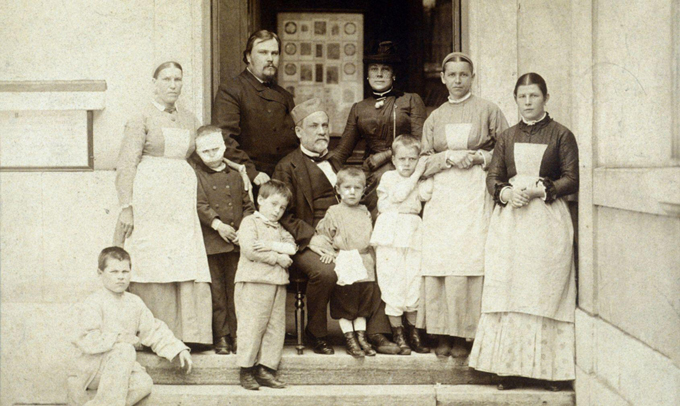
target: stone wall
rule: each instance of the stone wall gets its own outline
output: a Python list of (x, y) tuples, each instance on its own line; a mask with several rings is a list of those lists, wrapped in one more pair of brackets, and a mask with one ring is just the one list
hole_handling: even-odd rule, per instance
[(166, 60), (177, 60), (184, 67), (184, 86), (180, 103), (203, 121), (209, 120), (210, 92), (210, 1), (146, 0), (111, 1), (99, 0), (73, 0), (66, 2), (27, 0), (19, 2), (4, 2), (0, 16), (0, 37), (4, 39), (0, 52), (0, 81), (81, 80), (105, 80), (107, 84), (105, 109), (94, 113), (94, 142), (95, 172), (0, 172), (1, 332), (0, 405), (10, 405), (18, 402), (41, 403), (63, 403), (66, 398), (66, 370), (72, 351), (69, 341), (69, 312), (75, 302), (81, 300), (99, 284), (96, 274), (96, 257), (100, 249), (111, 244), (114, 225), (118, 212), (113, 169), (125, 123), (151, 96), (151, 76), (156, 65)]

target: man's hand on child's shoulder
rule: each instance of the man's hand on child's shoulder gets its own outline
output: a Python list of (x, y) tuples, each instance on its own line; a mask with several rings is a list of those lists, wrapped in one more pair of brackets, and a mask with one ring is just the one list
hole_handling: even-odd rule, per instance
[(180, 352), (177, 357), (179, 361), (181, 369), (186, 369), (186, 374), (187, 374), (191, 373), (193, 362), (190, 354), (188, 349), (187, 351), (186, 349)]

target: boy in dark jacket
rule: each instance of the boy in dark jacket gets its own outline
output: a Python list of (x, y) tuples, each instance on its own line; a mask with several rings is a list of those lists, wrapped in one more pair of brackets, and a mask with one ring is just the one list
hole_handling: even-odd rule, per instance
[(213, 311), (214, 350), (218, 354), (236, 353), (236, 333), (237, 323), (234, 302), (234, 280), (239, 258), (238, 238), (236, 232), (244, 216), (254, 213), (254, 207), (246, 189), (241, 174), (229, 167), (223, 158), (226, 147), (219, 127), (203, 126), (198, 129), (196, 140), (196, 154), (201, 158), (196, 160), (195, 170), (198, 178), (197, 210), (201, 224), (212, 280), (211, 287)]

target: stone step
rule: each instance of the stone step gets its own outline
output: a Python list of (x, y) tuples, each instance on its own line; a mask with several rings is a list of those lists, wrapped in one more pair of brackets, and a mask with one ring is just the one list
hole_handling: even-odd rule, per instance
[(416, 405), (431, 406), (449, 405), (484, 406), (532, 406), (536, 405), (557, 406), (571, 406), (575, 404), (573, 391), (551, 392), (534, 388), (528, 388), (505, 391), (499, 391), (492, 385), (319, 385), (293, 386), (283, 389), (262, 388), (257, 391), (249, 391), (234, 385), (155, 385), (152, 394), (138, 405), (143, 406), (185, 406), (189, 405), (202, 406), (254, 406), (287, 405), (304, 406), (333, 405), (412, 406)]
[[(344, 347), (336, 346), (334, 355), (318, 355), (307, 349), (303, 355), (297, 355), (293, 347), (285, 346), (278, 374), (280, 379), (292, 385), (401, 385), (448, 384), (488, 384), (493, 383), (491, 375), (478, 372), (468, 367), (465, 359), (453, 358), (439, 359), (433, 354), (412, 354), (408, 356), (386, 355), (356, 359), (345, 353)], [(211, 352), (200, 353), (192, 355), (194, 364), (192, 373), (187, 375), (180, 371), (178, 366), (152, 354), (140, 352), (137, 358), (157, 384), (180, 385), (239, 385), (239, 368), (236, 364), (236, 355), (216, 355)]]

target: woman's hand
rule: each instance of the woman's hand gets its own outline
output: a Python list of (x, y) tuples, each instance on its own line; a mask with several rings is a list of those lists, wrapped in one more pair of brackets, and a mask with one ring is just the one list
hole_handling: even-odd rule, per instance
[(272, 251), (271, 243), (269, 241), (265, 241), (255, 240), (253, 244), (253, 247), (255, 251), (260, 252)]
[[(334, 253), (328, 251), (322, 248), (315, 246), (311, 245), (307, 247), (313, 252), (322, 257), (327, 256), (325, 257), (331, 256), (334, 260)], [(323, 259), (322, 262), (327, 264), (331, 262), (332, 261), (327, 262), (323, 262)]]
[(484, 165), (484, 159), (481, 150), (478, 150), (474, 152), (472, 156), (472, 165)]
[(530, 198), (524, 189), (522, 190), (518, 190), (514, 188), (508, 188), (503, 190), (501, 198), (503, 200), (510, 203), (512, 207), (516, 208), (520, 208), (525, 206), (530, 202)]
[(420, 157), (416, 165), (416, 167), (412, 176), (414, 176), (418, 179), (420, 179), (423, 175), (424, 174), (427, 167), (427, 158), (425, 157)]
[(543, 199), (546, 195), (545, 187), (543, 185), (540, 181), (535, 184), (531, 186), (526, 188), (525, 191), (529, 197), (530, 199), (539, 198)]
[(179, 359), (180, 366), (182, 369), (186, 369), (186, 374), (190, 373), (192, 369), (193, 362), (188, 350), (187, 351), (186, 349), (181, 351), (178, 355), (178, 361)]
[(474, 152), (467, 150), (456, 150), (454, 151), (448, 151), (447, 156), (446, 162), (451, 165), (459, 169), (469, 169), (473, 164), (473, 160)]
[(127, 206), (121, 210), (119, 216), (118, 221), (124, 234), (125, 238), (129, 238), (133, 230), (134, 226), (134, 222), (133, 211), (132, 206)]

